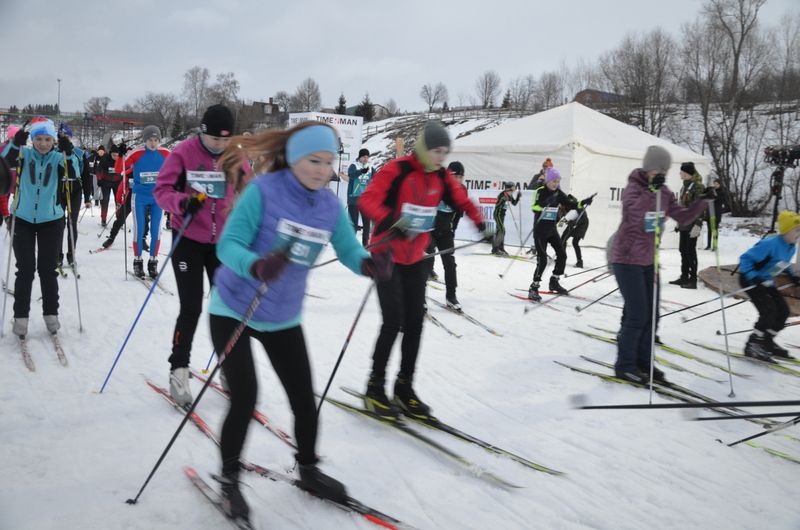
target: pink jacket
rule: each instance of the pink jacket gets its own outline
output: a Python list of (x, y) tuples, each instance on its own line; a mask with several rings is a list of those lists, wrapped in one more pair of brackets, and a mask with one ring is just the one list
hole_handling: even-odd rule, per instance
[[(184, 220), (184, 213), (180, 203), (184, 199), (198, 194), (187, 184), (187, 171), (215, 172), (218, 155), (214, 155), (205, 148), (197, 135), (178, 144), (166, 159), (158, 174), (154, 194), (156, 201), (160, 207), (172, 215), (171, 227), (177, 231), (182, 225)], [(217, 198), (208, 197), (204, 205), (195, 215), (183, 236), (200, 243), (216, 243), (220, 236), (234, 197), (234, 187), (226, 183), (224, 187), (224, 196)]]

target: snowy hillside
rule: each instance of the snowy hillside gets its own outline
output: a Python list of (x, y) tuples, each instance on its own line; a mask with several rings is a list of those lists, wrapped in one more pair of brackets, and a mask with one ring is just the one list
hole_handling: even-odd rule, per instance
[[(454, 338), (426, 321), (418, 369), (417, 390), (444, 422), (567, 475), (550, 477), (439, 432), (414, 428), (521, 488), (509, 491), (479, 478), (434, 450), (390, 428), (326, 404), (322, 409), (319, 445), (323, 469), (347, 484), (352, 496), (415, 527), (426, 529), (753, 529), (798, 529), (800, 521), (796, 490), (799, 466), (756, 447), (721, 445), (762, 430), (747, 421), (692, 422), (676, 411), (580, 411), (570, 407), (570, 397), (581, 393), (590, 404), (647, 403), (647, 392), (568, 370), (552, 361), (609, 373), (579, 357), (585, 355), (613, 363), (615, 347), (569, 331), (618, 327), (620, 298), (614, 295), (578, 315), (573, 308), (616, 287), (613, 279), (597, 280), (575, 290), (575, 295), (523, 314), (526, 303), (506, 294), (529, 285), (533, 264), (515, 261), (504, 281), (497, 277), (509, 261), (480, 254), (489, 250), (484, 244), (458, 253), (459, 297), (467, 312), (504, 334), (495, 337), (457, 315), (432, 307), (430, 313), (463, 338)], [(178, 307), (177, 298), (155, 290), (104, 394), (97, 393), (148, 291), (136, 280), (125, 279), (121, 238), (107, 253), (88, 254), (98, 243), (98, 218), (87, 214), (80, 225), (80, 295), (84, 332), (79, 332), (74, 279), (60, 279), (62, 335), (70, 366), (59, 365), (44, 330), (35, 282), (29, 341), (37, 371), (29, 372), (22, 363), (16, 339), (9, 335), (10, 300), (0, 347), (4, 368), (0, 374), (0, 528), (11, 530), (88, 529), (213, 529), (230, 527), (183, 475), (182, 467), (191, 464), (204, 476), (219, 469), (219, 455), (214, 444), (189, 423), (135, 507), (125, 504), (138, 490), (182, 418), (145, 383), (145, 377), (167, 387), (170, 339)], [(369, 282), (334, 263), (311, 273), (304, 324), (318, 392), (324, 387)], [(246, 473), (244, 493), (252, 506), (256, 528), (295, 529), (379, 528), (289, 486)], [(374, 294), (349, 345), (330, 396), (353, 402), (338, 386), (364, 388), (381, 319)], [(800, 378), (734, 359), (733, 370), (752, 376), (733, 378), (737, 400), (790, 399), (800, 395)], [(688, 338), (721, 346), (719, 315), (684, 324), (678, 315), (663, 318), (659, 334), (666, 343), (724, 365), (724, 356), (685, 343)], [(662, 351), (658, 355), (710, 379), (664, 367), (668, 379), (718, 400), (728, 399), (727, 373)], [(260, 389), (258, 407), (274, 424), (292, 434), (291, 413), (284, 394), (260, 347), (256, 347)], [(243, 456), (271, 469), (286, 471), (294, 464), (292, 450), (254, 422)], [(665, 283), (680, 274), (678, 252), (664, 252), (663, 297), (668, 310), (714, 296), (706, 287), (690, 292)], [(799, 431), (795, 428), (758, 439), (762, 445), (800, 458)], [(220, 395), (208, 391), (197, 409), (217, 433), (228, 403)], [(721, 241), (723, 263), (732, 263), (756, 238), (726, 230)], [(194, 341), (192, 366), (203, 369), (212, 349), (205, 313)], [(755, 313), (748, 303), (726, 312), (731, 331), (751, 327)], [(783, 344), (800, 344), (800, 327), (790, 327), (778, 337)], [(587, 266), (604, 265), (604, 254), (589, 248), (584, 257)], [(595, 276), (588, 273), (563, 280), (568, 289)], [(699, 250), (700, 269), (713, 264), (713, 253)], [(695, 316), (719, 306), (711, 303), (683, 314)], [(162, 278), (167, 289), (176, 290), (170, 268)], [(747, 334), (733, 335), (731, 345), (739, 350)], [(577, 274), (571, 250), (567, 274)], [(443, 292), (431, 288), (428, 295), (443, 301)], [(3, 241), (2, 266), (9, 246)]]

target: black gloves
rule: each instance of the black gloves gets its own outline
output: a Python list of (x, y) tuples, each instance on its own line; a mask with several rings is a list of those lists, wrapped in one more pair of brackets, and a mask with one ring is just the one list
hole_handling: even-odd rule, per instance
[(288, 256), (282, 252), (272, 252), (266, 256), (255, 261), (250, 268), (250, 272), (253, 277), (267, 283), (271, 282), (279, 276), (289, 262)]
[(58, 149), (66, 155), (71, 156), (73, 152), (74, 148), (72, 143), (69, 138), (65, 135), (59, 135), (58, 140)]
[(665, 174), (661, 173), (659, 173), (652, 178), (651, 182), (651, 186), (656, 190), (660, 189), (660, 187), (664, 185), (665, 181)]
[(180, 205), (184, 213), (194, 214), (202, 208), (204, 203), (204, 198), (200, 198), (199, 196), (194, 196), (185, 198), (181, 201)]
[(128, 150), (128, 148), (124, 142), (122, 142), (118, 147), (118, 152), (120, 157), (124, 157), (126, 153)]
[(364, 167), (359, 171), (363, 174), (366, 174), (369, 170), (369, 168), (368, 167)]
[(583, 206), (587, 206), (592, 204), (593, 200), (593, 196), (591, 196), (581, 201), (581, 203)]
[(382, 282), (391, 279), (394, 264), (392, 258), (392, 252), (390, 248), (388, 251), (371, 253), (371, 256), (363, 260), (361, 266), (361, 270), (364, 275), (374, 279), (377, 282)]
[(25, 146), (29, 137), (29, 132), (25, 131), (23, 127), (16, 132), (14, 136), (13, 142), (19, 149)]

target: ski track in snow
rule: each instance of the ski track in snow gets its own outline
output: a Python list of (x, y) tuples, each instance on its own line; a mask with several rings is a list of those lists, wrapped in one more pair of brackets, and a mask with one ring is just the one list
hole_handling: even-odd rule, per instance
[[(731, 441), (760, 431), (760, 426), (746, 421), (690, 422), (678, 411), (583, 411), (571, 409), (570, 396), (582, 393), (590, 403), (647, 403), (647, 392), (573, 372), (555, 364), (554, 360), (602, 372), (607, 370), (580, 359), (581, 354), (613, 363), (616, 347), (569, 331), (597, 326), (617, 330), (620, 310), (598, 304), (577, 315), (575, 298), (564, 297), (552, 303), (561, 313), (539, 309), (523, 315), (524, 303), (504, 293), (530, 283), (532, 269), (515, 263), (504, 280), (497, 277), (507, 261), (457, 253), (461, 301), (466, 312), (505, 335), (499, 338), (447, 311), (432, 308), (432, 313), (464, 338), (455, 339), (426, 321), (414, 385), (442, 421), (567, 475), (549, 476), (442, 433), (414, 424), (413, 428), (524, 489), (507, 491), (478, 478), (425, 445), (380, 424), (325, 404), (322, 409), (318, 446), (323, 469), (349, 486), (350, 495), (417, 528), (596, 529), (682, 528), (796, 529), (800, 521), (795, 495), (797, 466), (745, 445), (730, 448), (714, 440)], [(97, 393), (148, 291), (125, 276), (121, 251), (88, 255), (95, 242), (89, 236), (78, 241), (83, 332), (79, 333), (73, 276), (60, 281), (60, 335), (70, 364), (65, 369), (58, 362), (40, 316), (39, 285), (34, 281), (29, 343), (37, 372), (27, 372), (9, 327), (14, 299), (9, 296), (4, 338), (0, 342), (5, 369), (0, 374), (0, 529), (124, 528), (128, 530), (226, 527), (222, 516), (195, 491), (181, 470), (191, 464), (205, 477), (219, 469), (219, 450), (191, 424), (187, 425), (135, 507), (123, 502), (135, 495), (181, 419), (174, 409), (144, 383), (143, 376), (166, 388), (170, 342), (179, 300), (155, 290), (103, 395)], [(307, 291), (328, 299), (306, 298), (304, 325), (317, 391), (323, 390), (368, 283), (336, 264), (312, 272)], [(292, 487), (243, 472), (244, 489), (257, 528), (377, 528), (360, 517), (345, 513)], [(377, 298), (372, 294), (330, 392), (331, 397), (354, 402), (339, 386), (364, 389), (380, 322)], [(799, 394), (800, 379), (732, 358), (732, 369), (753, 375), (750, 379), (733, 377), (737, 399), (786, 399)], [(684, 324), (677, 315), (661, 319), (659, 334), (666, 343), (725, 366), (725, 356), (686, 344), (684, 337), (722, 346), (719, 315)], [(292, 415), (285, 395), (260, 346), (254, 343), (259, 385), (258, 407), (278, 427), (294, 436)], [(294, 451), (254, 421), (245, 446), (244, 458), (277, 471), (292, 471)], [(659, 350), (661, 357), (727, 382), (719, 383), (664, 368), (670, 380), (719, 400), (728, 400), (727, 375), (714, 368)], [(677, 249), (663, 249), (662, 296), (688, 305), (714, 296), (705, 286), (693, 292), (665, 284), (680, 272)], [(229, 402), (209, 389), (197, 411), (218, 434)], [(757, 239), (726, 228), (721, 235), (722, 263), (731, 263)], [(204, 311), (194, 340), (192, 366), (204, 369), (212, 348)], [(752, 326), (756, 312), (748, 302), (727, 311), (730, 331)], [(766, 446), (800, 456), (800, 444), (774, 433), (758, 441)], [(583, 286), (575, 293), (592, 299), (616, 287), (612, 278)], [(399, 363), (399, 338), (387, 374), (389, 395)], [(586, 248), (586, 266), (602, 264), (603, 250)], [(800, 343), (800, 328), (786, 328), (778, 341)], [(714, 263), (714, 254), (698, 249), (701, 270)], [(0, 268), (3, 276), (8, 242), (0, 237)], [(567, 289), (588, 279), (589, 273), (562, 281)], [(162, 277), (166, 287), (176, 292), (171, 266)], [(81, 223), (91, 235), (98, 220), (87, 215)], [(740, 351), (747, 336), (730, 337), (731, 348)], [(685, 313), (697, 315), (720, 306), (713, 303)], [(783, 433), (800, 437), (796, 427)], [(670, 402), (656, 394), (653, 402)]]

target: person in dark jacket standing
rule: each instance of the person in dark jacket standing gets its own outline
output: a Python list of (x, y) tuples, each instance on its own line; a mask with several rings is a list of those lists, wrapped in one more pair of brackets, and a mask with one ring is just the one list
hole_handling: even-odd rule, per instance
[[(712, 182), (712, 190), (714, 194), (714, 211), (716, 219), (716, 226), (718, 230), (721, 223), (722, 215), (731, 211), (727, 191), (722, 187), (720, 178), (715, 178)], [(707, 245), (704, 250), (717, 250), (717, 248), (712, 249), (713, 239), (713, 228), (711, 225), (711, 219), (708, 213), (705, 215), (707, 224)]]
[[(425, 311), (425, 296), (428, 267), (423, 258), (424, 251), (428, 247), (438, 205), (443, 201), (457, 211), (465, 211), (486, 239), (490, 236), (479, 211), (450, 171), (442, 167), (451, 143), (447, 131), (440, 123), (431, 121), (426, 124), (415, 142), (413, 154), (395, 159), (383, 166), (359, 200), (360, 210), (376, 224), (371, 237), (374, 253), (390, 248), (393, 252), (394, 267), (391, 279), (376, 283), (383, 321), (373, 355), (373, 362), (365, 397), (365, 407), (381, 417), (397, 419), (398, 409), (411, 416), (430, 417), (430, 407), (418, 398), (413, 388), (413, 380), (418, 356)], [(401, 348), (402, 358), (394, 389), (394, 403), (390, 402), (385, 393), (385, 372), (394, 341), (401, 330), (403, 334)]]
[(559, 282), (559, 278), (564, 272), (566, 261), (566, 254), (557, 230), (557, 224), (560, 206), (568, 209), (573, 208), (582, 208), (592, 203), (592, 196), (579, 202), (564, 193), (560, 188), (561, 176), (559, 170), (555, 168), (549, 168), (546, 173), (545, 184), (534, 190), (532, 208), (534, 215), (534, 226), (533, 230), (534, 244), (537, 256), (537, 264), (532, 282), (529, 288), (528, 297), (534, 301), (541, 301), (539, 290), (541, 279), (548, 262), (547, 251), (548, 244), (553, 248), (556, 254), (556, 263), (549, 282), (549, 290), (559, 294), (569, 293)]
[[(568, 211), (562, 219), (562, 222), (566, 223), (566, 227), (562, 233), (561, 238), (562, 246), (566, 249), (568, 240), (572, 237), (572, 245), (576, 255), (576, 268), (583, 268), (582, 254), (580, 246), (580, 242), (585, 236), (589, 226), (589, 221), (588, 214), (585, 207), (581, 208), (576, 207)], [(570, 195), (569, 197), (573, 200), (576, 199)]]
[(496, 234), (493, 243), (492, 254), (500, 256), (509, 256), (504, 248), (505, 226), (505, 218), (508, 202), (513, 206), (518, 204), (520, 197), (520, 192), (517, 188), (516, 198), (514, 195), (515, 185), (511, 182), (505, 182), (503, 185), (504, 189), (497, 197), (493, 214), (495, 225)]
[(352, 222), (354, 230), (362, 229), (362, 245), (366, 246), (369, 239), (370, 227), (370, 220), (361, 213), (362, 226), (358, 225), (359, 212), (358, 205), (358, 199), (366, 188), (374, 175), (375, 170), (369, 163), (370, 152), (365, 148), (363, 148), (359, 151), (357, 160), (348, 167), (348, 212)]
[[(664, 183), (671, 164), (671, 154), (661, 146), (650, 146), (645, 154), (641, 168), (634, 170), (630, 175), (622, 196), (622, 220), (615, 235), (610, 242), (611, 248), (610, 260), (624, 303), (622, 324), (618, 336), (618, 356), (615, 365), (615, 373), (617, 377), (641, 384), (649, 382), (651, 365), (652, 326), (655, 274), (654, 261), (656, 232), (661, 233), (666, 215), (683, 225), (689, 225), (701, 215), (707, 204), (706, 200), (697, 200), (687, 208), (682, 207)], [(653, 366), (654, 381), (664, 381), (664, 373)], [(660, 194), (660, 211), (656, 211), (656, 195)]]
[[(681, 277), (668, 283), (692, 290), (697, 288), (697, 270), (698, 266), (697, 253), (697, 240), (700, 234), (703, 221), (701, 217), (689, 223), (675, 227), (680, 234), (679, 250), (681, 257)], [(704, 194), (704, 188), (701, 177), (697, 172), (692, 162), (686, 162), (681, 165), (680, 174), (683, 184), (679, 193), (680, 203), (683, 207), (688, 207)]]
[[(443, 251), (454, 247), (454, 236), (459, 216), (454, 208), (443, 201), (438, 205), (430, 244), (426, 250), (427, 254), (433, 253), (437, 250)], [(461, 311), (461, 306), (456, 296), (457, 280), (456, 263), (454, 253), (450, 252), (440, 255), (444, 271), (446, 290), (446, 305), (456, 311)], [(448, 165), (448, 169), (455, 177), (458, 183), (463, 187), (464, 167), (459, 161), (453, 161)], [(435, 258), (424, 261), (428, 267), (428, 277), (435, 278), (433, 270)]]

